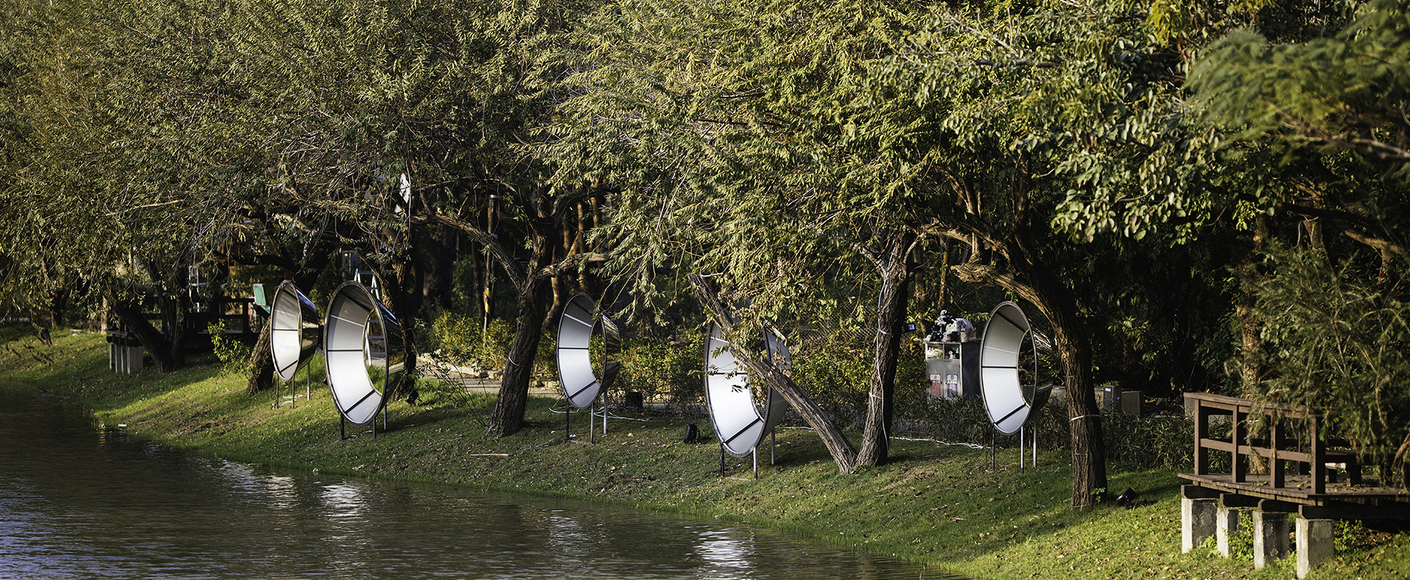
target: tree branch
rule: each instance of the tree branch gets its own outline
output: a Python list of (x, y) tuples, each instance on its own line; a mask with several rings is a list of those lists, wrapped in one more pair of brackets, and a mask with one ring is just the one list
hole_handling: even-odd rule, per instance
[(478, 226), (472, 223), (439, 213), (436, 213), (429, 217), (419, 217), (413, 218), (413, 223), (436, 222), (457, 229), (474, 237), (478, 242), (483, 243), (494, 257), (501, 263), (515, 287), (522, 292), (529, 282), (529, 276), (515, 259), (513, 253), (494, 236)]

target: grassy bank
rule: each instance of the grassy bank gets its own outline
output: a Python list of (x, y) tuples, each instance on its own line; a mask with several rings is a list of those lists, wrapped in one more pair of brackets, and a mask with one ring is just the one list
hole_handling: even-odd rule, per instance
[[(103, 336), (86, 332), (56, 336), (52, 348), (11, 328), (0, 339), (0, 375), (86, 401), (108, 428), (124, 423), (129, 433), (224, 458), (332, 473), (450, 483), (484, 488), (585, 497), (751, 522), (880, 553), (891, 554), (979, 578), (1079, 577), (1144, 578), (1293, 578), (1291, 562), (1254, 572), (1247, 538), (1243, 553), (1224, 560), (1209, 546), (1184, 555), (1179, 552), (1179, 481), (1172, 472), (1111, 467), (1111, 489), (1134, 488), (1141, 496), (1134, 510), (1105, 503), (1080, 514), (1067, 509), (1070, 475), (1061, 455), (1041, 455), (1038, 468), (1019, 471), (1015, 451), (1001, 452), (994, 470), (987, 451), (923, 441), (896, 441), (891, 463), (852, 475), (840, 475), (813, 433), (802, 429), (782, 429), (777, 436), (777, 463), (771, 466), (764, 446), (758, 480), (753, 480), (748, 460), (729, 459), (726, 478), (718, 477), (718, 446), (682, 444), (686, 423), (695, 422), (708, 432), (708, 418), (637, 413), (609, 422), (609, 433), (594, 444), (564, 442), (563, 414), (554, 412), (555, 399), (531, 398), (527, 430), (508, 438), (487, 437), (483, 428), (493, 397), (473, 397), (461, 407), (410, 406), (398, 400), (389, 407), (390, 431), (341, 441), (337, 416), (326, 390), (315, 383), (312, 400), (272, 409), (273, 394), (246, 397), (242, 378), (223, 376), (213, 357), (173, 374), (118, 375), (107, 370)], [(1410, 536), (1346, 526), (1338, 543), (1338, 555), (1313, 573), (1316, 578), (1392, 578), (1410, 575)], [(586, 440), (586, 414), (574, 415), (573, 432)]]

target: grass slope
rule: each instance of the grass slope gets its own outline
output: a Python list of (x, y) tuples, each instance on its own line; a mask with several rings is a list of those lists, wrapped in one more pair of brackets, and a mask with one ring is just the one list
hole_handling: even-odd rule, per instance
[[(850, 475), (840, 475), (813, 433), (803, 429), (780, 429), (777, 438), (777, 464), (768, 465), (767, 447), (762, 448), (759, 479), (753, 480), (748, 460), (728, 458), (725, 478), (718, 477), (718, 446), (681, 444), (687, 422), (696, 422), (708, 436), (708, 418), (643, 413), (612, 421), (596, 444), (564, 441), (563, 414), (554, 412), (555, 399), (531, 398), (527, 430), (508, 438), (487, 437), (484, 426), (494, 398), (481, 395), (458, 407), (410, 406), (398, 400), (389, 407), (391, 431), (342, 441), (330, 396), (315, 382), (312, 400), (273, 408), (273, 393), (246, 397), (243, 379), (222, 375), (213, 357), (168, 376), (146, 371), (129, 377), (108, 371), (102, 335), (79, 332), (56, 338), (51, 348), (13, 328), (0, 332), (0, 366), (5, 377), (86, 401), (109, 429), (123, 423), (132, 434), (219, 457), (302, 470), (458, 484), (493, 489), (582, 497), (749, 522), (921, 562), (946, 570), (981, 578), (1292, 578), (1292, 561), (1255, 572), (1247, 536), (1233, 559), (1220, 558), (1210, 545), (1181, 555), (1178, 480), (1172, 472), (1111, 467), (1112, 491), (1133, 487), (1142, 499), (1133, 510), (1105, 503), (1080, 514), (1067, 508), (1071, 474), (1062, 455), (1042, 454), (1038, 469), (1018, 470), (1015, 451), (1001, 452), (994, 470), (987, 451), (923, 441), (896, 440), (889, 464)], [(1410, 534), (1374, 532), (1353, 524), (1342, 527), (1337, 556), (1314, 572), (1312, 578), (1397, 578), (1410, 574)], [(574, 416), (573, 434), (586, 439), (586, 415)]]

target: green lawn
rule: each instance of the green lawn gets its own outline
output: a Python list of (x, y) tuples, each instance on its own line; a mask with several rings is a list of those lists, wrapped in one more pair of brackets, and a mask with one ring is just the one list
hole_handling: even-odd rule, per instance
[[(759, 478), (753, 480), (748, 459), (729, 459), (726, 478), (718, 477), (718, 446), (681, 444), (687, 422), (695, 422), (708, 434), (709, 418), (641, 413), (610, 421), (608, 434), (586, 445), (586, 414), (574, 416), (573, 428), (580, 441), (564, 442), (563, 415), (554, 411), (555, 399), (531, 397), (527, 429), (506, 439), (486, 436), (485, 425), (493, 397), (476, 395), (460, 406), (410, 406), (398, 400), (389, 407), (390, 431), (342, 441), (337, 416), (327, 392), (315, 382), (312, 400), (272, 409), (273, 393), (245, 396), (243, 378), (222, 376), (213, 356), (169, 376), (149, 370), (128, 377), (108, 371), (102, 334), (64, 333), (49, 347), (13, 327), (0, 334), (0, 376), (85, 400), (105, 425), (126, 424), (130, 433), (218, 457), (302, 470), (452, 483), (484, 488), (581, 497), (750, 522), (879, 553), (891, 554), (979, 578), (1293, 578), (1291, 562), (1254, 572), (1248, 550), (1232, 559), (1220, 558), (1209, 545), (1189, 554), (1180, 554), (1178, 480), (1172, 472), (1111, 465), (1111, 491), (1133, 488), (1141, 495), (1138, 507), (1128, 510), (1107, 502), (1080, 514), (1068, 508), (1070, 476), (1063, 454), (1042, 454), (1039, 468), (1019, 471), (1015, 451), (1000, 452), (996, 469), (991, 469), (988, 451), (897, 439), (888, 465), (842, 476), (814, 435), (806, 429), (781, 429), (777, 438), (777, 463), (769, 466), (767, 447), (762, 448)], [(1336, 557), (1313, 573), (1314, 578), (1396, 578), (1410, 574), (1410, 534), (1376, 532), (1352, 524), (1342, 528)]]

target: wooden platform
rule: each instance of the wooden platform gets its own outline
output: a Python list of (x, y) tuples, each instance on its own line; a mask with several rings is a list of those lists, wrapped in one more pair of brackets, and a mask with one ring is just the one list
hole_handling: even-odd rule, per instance
[[(1362, 459), (1344, 443), (1319, 437), (1318, 419), (1303, 408), (1278, 405), (1260, 405), (1246, 399), (1202, 393), (1186, 393), (1186, 399), (1195, 416), (1195, 472), (1178, 474), (1192, 483), (1183, 491), (1186, 498), (1220, 499), (1223, 503), (1281, 511), (1298, 511), (1306, 517), (1320, 519), (1410, 519), (1410, 494), (1399, 488), (1381, 486), (1374, 476), (1362, 474)], [(1229, 453), (1231, 472), (1211, 473), (1211, 453)], [(1230, 421), (1228, 438), (1211, 435), (1211, 418), (1224, 417)], [(1250, 437), (1250, 417), (1257, 417), (1264, 426), (1260, 432)], [(1265, 473), (1250, 473), (1254, 455), (1263, 463)]]
[(1270, 486), (1268, 475), (1248, 475), (1245, 482), (1235, 483), (1229, 474), (1197, 475), (1183, 472), (1179, 477), (1190, 481), (1191, 485), (1185, 488), (1183, 495), (1190, 498), (1219, 499), (1222, 504), (1231, 507), (1259, 507), (1266, 510), (1294, 512), (1311, 519), (1410, 519), (1410, 496), (1397, 488), (1382, 487), (1364, 482), (1358, 485), (1347, 483), (1328, 484), (1326, 491), (1320, 494), (1311, 493), (1310, 476), (1289, 476), (1285, 486), (1280, 488)]

